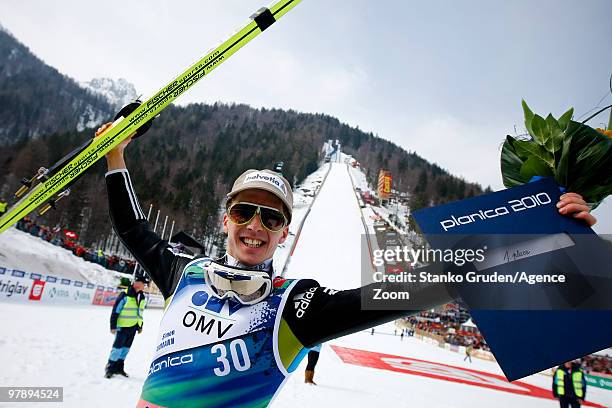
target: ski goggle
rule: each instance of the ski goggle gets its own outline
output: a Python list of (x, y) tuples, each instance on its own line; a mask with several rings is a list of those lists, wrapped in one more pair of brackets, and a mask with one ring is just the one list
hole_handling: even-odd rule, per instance
[(220, 299), (233, 298), (243, 305), (252, 305), (257, 303), (268, 297), (272, 290), (272, 280), (270, 276), (267, 272), (231, 267), (213, 262), (210, 262), (204, 269), (205, 282)]
[(231, 205), (227, 210), (228, 217), (235, 225), (244, 225), (250, 223), (258, 213), (260, 216), (261, 222), (264, 227), (271, 232), (277, 232), (284, 228), (287, 224), (287, 220), (282, 212), (275, 208), (265, 206), (246, 202), (238, 202)]

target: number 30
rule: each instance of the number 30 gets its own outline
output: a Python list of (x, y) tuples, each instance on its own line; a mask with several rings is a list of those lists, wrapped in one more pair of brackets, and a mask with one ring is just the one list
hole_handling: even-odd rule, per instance
[[(241, 339), (232, 340), (229, 345), (230, 353), (233, 367), (240, 372), (248, 370), (251, 366), (251, 364), (246, 343)], [(213, 370), (216, 376), (224, 376), (229, 374), (231, 370), (231, 366), (227, 356), (227, 350), (225, 344), (216, 344), (211, 349), (211, 353), (214, 354), (219, 353), (219, 357), (217, 357), (217, 361), (221, 363), (222, 367), (218, 367)], [(240, 350), (240, 357), (238, 354), (238, 350)]]

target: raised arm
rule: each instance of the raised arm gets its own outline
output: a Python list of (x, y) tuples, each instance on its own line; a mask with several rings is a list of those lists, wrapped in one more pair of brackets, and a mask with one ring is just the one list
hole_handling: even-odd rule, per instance
[[(110, 217), (114, 229), (123, 243), (147, 272), (158, 287), (165, 298), (171, 296), (179, 280), (183, 265), (189, 261), (191, 257), (176, 250), (152, 231), (138, 202), (124, 158), (124, 151), (132, 138), (128, 138), (122, 142), (106, 156), (108, 168), (106, 180)], [(105, 123), (96, 133), (96, 137), (101, 134), (111, 126)]]

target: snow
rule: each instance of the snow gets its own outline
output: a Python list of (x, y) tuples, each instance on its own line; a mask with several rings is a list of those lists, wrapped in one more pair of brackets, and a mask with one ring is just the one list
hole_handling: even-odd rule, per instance
[(87, 282), (110, 287), (116, 287), (122, 274), (106, 269), (100, 265), (86, 261), (82, 258), (73, 255), (71, 251), (54, 245), (48, 242), (12, 227), (0, 235), (0, 266), (43, 275), (49, 275)]
[(285, 276), (289, 278), (311, 278), (316, 280), (323, 286), (338, 289), (349, 289), (361, 286), (360, 272), (361, 268), (360, 245), (364, 229), (361, 221), (360, 210), (350, 182), (346, 164), (342, 163), (330, 163), (331, 170), (319, 195), (312, 206), (308, 221), (304, 225), (301, 235)]
[[(135, 406), (152, 357), (156, 339), (156, 331), (163, 312), (157, 309), (146, 310), (144, 332), (137, 336), (126, 361), (126, 369), (131, 378), (114, 377), (109, 380), (102, 377), (113, 339), (109, 331), (109, 307), (42, 307), (38, 305), (3, 303), (0, 318), (3, 333), (0, 337), (0, 360), (4, 363), (0, 374), (0, 384), (7, 386), (64, 386), (64, 400), (62, 404), (46, 403), (42, 406), (83, 407), (124, 407)], [(386, 325), (376, 328), (376, 335), (362, 332), (324, 344), (316, 371), (315, 380), (319, 385), (315, 387), (303, 384), (304, 362), (300, 365), (271, 406), (273, 408), (289, 407), (296, 408), (336, 408), (340, 404), (351, 407), (392, 406), (445, 408), (458, 407), (480, 408), (491, 407), (558, 407), (556, 401), (511, 394), (505, 392), (418, 376), (392, 372), (346, 364), (339, 359), (329, 344), (415, 358), (495, 373), (502, 373), (495, 363), (474, 359), (472, 364), (462, 362), (463, 355), (441, 349), (412, 338), (401, 338), (392, 335), (393, 326)], [(612, 392), (590, 387), (588, 400), (612, 407)], [(522, 381), (548, 389), (550, 378), (542, 375), (534, 375)]]
[[(110, 308), (97, 306), (77, 307), (1, 303), (0, 324), (3, 329), (0, 338), (0, 386), (64, 386), (64, 402), (39, 404), (44, 407), (126, 407), (135, 406), (155, 348), (157, 330), (163, 311), (153, 308), (146, 311), (143, 333), (137, 336), (126, 360), (126, 369), (131, 378), (115, 377), (109, 380), (102, 377), (113, 339), (109, 331)], [(317, 387), (303, 384), (304, 361), (299, 367), (272, 404), (271, 408), (354, 407), (431, 407), (435, 408), (536, 407), (558, 407), (557, 401), (417, 375), (347, 364), (332, 349), (332, 345), (417, 359), (501, 375), (500, 367), (494, 362), (474, 359), (473, 363), (463, 362), (463, 355), (446, 350), (414, 338), (394, 336), (392, 322), (375, 328), (375, 334), (361, 332), (326, 343), (323, 347), (315, 376)], [(286, 272), (287, 277), (313, 277), (323, 285), (338, 289), (360, 286), (361, 250), (361, 236), (364, 232), (364, 220), (368, 229), (372, 228), (371, 209), (365, 208), (363, 217), (350, 183), (348, 167), (342, 163), (326, 164), (300, 187), (309, 191), (298, 192), (294, 221), (290, 229), (295, 235), (302, 219), (308, 214)], [(0, 235), (0, 265), (47, 274), (59, 273), (60, 268), (93, 279), (101, 279), (102, 268), (75, 257), (67, 251), (18, 231), (12, 229)], [(588, 399), (608, 407), (612, 406), (612, 392), (589, 386)], [(521, 381), (549, 390), (551, 378), (537, 373)], [(294, 243), (287, 242), (275, 257), (275, 265), (282, 265)], [(321, 184), (329, 168), (329, 173), (315, 200), (307, 195)]]
[(93, 93), (103, 96), (114, 108), (118, 110), (132, 101), (136, 99), (138, 95), (133, 84), (122, 78), (116, 80), (109, 78), (95, 78), (89, 81), (80, 83), (81, 86), (89, 90)]
[[(101, 123), (106, 117), (104, 113), (100, 111), (93, 108), (89, 103), (85, 108), (81, 115), (79, 116), (76, 128), (79, 132), (89, 128), (89, 129), (93, 128)], [(75, 100), (75, 106), (78, 104)]]
[(292, 219), (289, 230), (290, 234), (284, 243), (280, 245), (275, 252), (273, 259), (273, 265), (280, 275), (284, 270), (301, 227), (303, 223), (308, 216), (310, 209), (329, 169), (328, 164), (320, 167), (306, 178), (302, 183), (293, 189), (293, 208)]

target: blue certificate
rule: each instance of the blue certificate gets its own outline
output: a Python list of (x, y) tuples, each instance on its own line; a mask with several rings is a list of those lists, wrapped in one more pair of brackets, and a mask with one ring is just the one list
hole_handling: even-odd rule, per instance
[(479, 248), (484, 251), (484, 258), (459, 267), (450, 265), (462, 274), (463, 282), (455, 285), (455, 289), (469, 309), (472, 316), (508, 379), (515, 380), (562, 363), (612, 346), (612, 248), (608, 242), (601, 239), (581, 221), (559, 214), (556, 205), (561, 194), (553, 179), (544, 179), (526, 185), (414, 212), (413, 216), (433, 249)]

